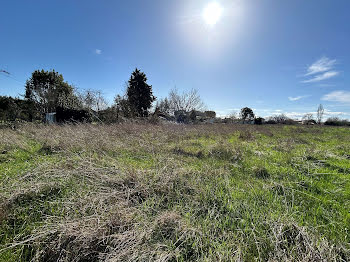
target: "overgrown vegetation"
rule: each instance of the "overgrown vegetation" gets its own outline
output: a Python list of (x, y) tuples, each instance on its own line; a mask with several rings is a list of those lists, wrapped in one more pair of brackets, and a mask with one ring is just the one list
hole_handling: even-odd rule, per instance
[[(319, 105), (315, 120), (312, 113), (307, 113), (303, 116), (302, 123), (283, 114), (270, 116), (266, 119), (256, 116), (251, 108), (245, 107), (241, 109), (238, 118), (235, 112), (228, 117), (223, 118), (217, 117), (215, 111), (206, 110), (203, 102), (197, 90), (192, 88), (189, 92), (179, 93), (176, 87), (170, 90), (168, 97), (157, 99), (153, 94), (152, 86), (147, 83), (148, 80), (145, 73), (136, 68), (131, 74), (130, 78), (126, 84), (126, 90), (124, 95), (117, 94), (113, 102), (110, 106), (100, 90), (89, 90), (81, 91), (64, 81), (63, 76), (54, 70), (49, 71), (41, 70), (35, 70), (30, 78), (26, 81), (24, 99), (0, 96), (0, 123), (11, 124), (24, 121), (28, 122), (65, 123), (70, 122), (101, 123), (110, 124), (143, 119), (155, 124), (162, 120), (186, 124), (211, 123), (243, 123), (260, 125), (265, 124), (278, 124), (295, 125), (299, 123), (306, 125), (321, 125), (325, 112), (323, 105)], [(335, 126), (349, 126), (349, 120), (331, 117), (323, 124)], [(9, 72), (2, 70), (3, 73), (10, 74)]]
[(327, 119), (327, 121), (323, 124), (327, 125), (334, 126), (350, 126), (350, 124), (349, 120), (345, 119), (340, 119), (336, 117), (334, 117)]
[(93, 125), (89, 124), (50, 126), (27, 124), (14, 130), (2, 128), (0, 138), (0, 261), (349, 261), (350, 193), (350, 133), (348, 128), (309, 126), (199, 125), (151, 125), (145, 124)]

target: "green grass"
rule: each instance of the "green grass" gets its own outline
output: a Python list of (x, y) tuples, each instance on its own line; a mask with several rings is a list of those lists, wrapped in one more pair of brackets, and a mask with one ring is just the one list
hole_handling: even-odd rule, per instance
[(349, 261), (350, 197), (350, 129), (325, 127), (225, 125), (181, 126), (157, 126), (138, 124), (125, 124), (108, 126), (84, 125), (68, 126), (44, 126), (26, 125), (16, 130), (3, 129), (0, 138), (0, 242), (0, 261), (110, 261), (218, 261)]

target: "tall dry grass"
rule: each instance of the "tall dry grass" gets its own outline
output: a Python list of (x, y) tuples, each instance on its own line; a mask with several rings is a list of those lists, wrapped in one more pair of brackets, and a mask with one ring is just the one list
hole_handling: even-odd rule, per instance
[[(243, 170), (241, 175), (251, 172), (253, 178), (244, 179), (245, 189), (266, 187), (285, 200), (286, 211), (295, 197), (295, 192), (283, 186), (268, 188), (271, 175), (264, 166), (246, 167), (242, 164), (243, 160), (253, 155), (262, 157), (269, 154), (259, 149), (258, 136), (279, 140), (275, 148), (279, 153), (291, 150), (298, 143), (304, 144), (298, 134), (309, 132), (322, 135), (323, 130), (297, 128), (289, 133), (288, 138), (280, 137), (285, 128), (281, 126), (267, 127), (243, 125), (208, 125), (198, 126), (135, 124), (125, 123), (114, 125), (93, 125), (89, 124), (69, 125), (24, 125), (15, 130), (2, 129), (0, 139), (1, 149), (7, 151), (20, 149), (38, 154), (38, 159), (45, 158), (33, 168), (13, 174), (3, 180), (0, 204), (0, 222), (19, 231), (10, 242), (2, 243), (0, 253), (20, 249), (22, 261), (229, 261), (347, 261), (349, 254), (346, 245), (342, 246), (322, 237), (312, 228), (300, 225), (287, 216), (273, 219), (258, 208), (264, 200), (257, 192), (238, 203), (229, 203), (234, 177), (237, 181), (242, 178), (234, 175), (232, 170)], [(26, 223), (18, 218), (27, 213), (32, 217), (31, 228), (22, 230)], [(236, 133), (238, 141), (234, 146), (226, 140)], [(215, 141), (205, 147), (200, 143), (200, 139)], [(221, 218), (232, 217), (236, 227)], [(243, 224), (251, 217), (258, 216), (261, 220), (251, 220), (250, 224)], [(148, 159), (155, 161), (154, 166), (147, 165)], [(132, 165), (135, 155), (141, 160)], [(229, 209), (230, 204), (236, 206), (234, 210)], [(253, 179), (259, 179), (256, 186)], [(247, 148), (247, 144), (255, 149)]]

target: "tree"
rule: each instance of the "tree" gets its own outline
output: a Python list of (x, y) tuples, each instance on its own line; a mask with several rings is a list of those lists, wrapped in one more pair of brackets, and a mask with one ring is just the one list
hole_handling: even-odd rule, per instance
[(98, 112), (102, 110), (104, 110), (108, 108), (108, 103), (107, 101), (102, 94), (102, 92), (98, 90), (99, 91), (95, 91), (95, 102), (96, 100), (95, 106), (95, 110)]
[(296, 122), (292, 119), (288, 117), (284, 114), (280, 114), (278, 115), (274, 115), (276, 116), (269, 117), (265, 123), (268, 124), (285, 124), (289, 125), (296, 124)]
[(159, 99), (161, 100), (157, 101), (156, 106), (156, 110), (158, 110), (158, 112), (165, 114), (170, 114), (171, 112), (171, 106), (169, 101), (168, 98), (163, 98), (165, 99)]
[(232, 111), (228, 116), (228, 118), (232, 120), (233, 121), (237, 120), (239, 117), (239, 116), (238, 112), (234, 111)]
[(19, 100), (20, 99), (15, 99), (11, 97), (1, 96), (0, 97), (0, 120), (5, 121), (14, 121), (17, 119), (21, 112), (21, 109), (17, 100)]
[(313, 118), (313, 114), (312, 113), (308, 113), (304, 115), (302, 119), (302, 123), (308, 125), (312, 125), (316, 124), (316, 122)]
[(145, 74), (136, 68), (132, 74), (128, 82), (127, 91), (127, 99), (133, 116), (144, 117), (148, 116), (149, 110), (151, 107), (153, 102), (156, 98), (153, 95), (152, 90), (152, 86), (147, 83), (147, 78)]
[(306, 121), (310, 121), (313, 120), (313, 114), (311, 113), (306, 113), (303, 117), (302, 119)]
[(126, 97), (124, 96), (117, 95), (115, 98), (115, 108), (117, 115), (117, 117), (118, 119), (121, 114), (124, 117), (131, 117), (131, 111), (129, 103)]
[(317, 114), (316, 119), (317, 117), (317, 123), (320, 124), (321, 124), (323, 117), (324, 113), (324, 109), (322, 104), (320, 104), (317, 110)]
[(67, 109), (71, 109), (80, 110), (84, 108), (83, 103), (81, 99), (81, 95), (77, 89), (73, 86), (72, 85), (73, 91), (74, 92), (66, 94), (62, 94), (59, 96), (58, 103), (59, 107)]
[(251, 108), (247, 107), (243, 108), (242, 108), (240, 112), (240, 116), (241, 118), (244, 122), (248, 120), (249, 121), (250, 121), (254, 120), (255, 116), (253, 110)]
[(85, 92), (79, 94), (79, 100), (81, 101), (82, 107), (86, 109), (91, 111), (92, 110), (97, 112), (107, 109), (108, 106), (106, 105), (108, 104), (106, 100), (103, 96), (101, 91), (99, 90), (92, 90), (91, 89), (84, 91)]
[(31, 78), (26, 81), (25, 89), (26, 87), (25, 98), (28, 100), (34, 102), (38, 106), (41, 113), (46, 113), (55, 111), (58, 106), (61, 106), (60, 102), (64, 101), (70, 97), (74, 96), (73, 87), (66, 82), (64, 80), (63, 76), (57, 72), (53, 70), (51, 71), (37, 70), (32, 73)]
[(350, 126), (350, 121), (345, 119), (341, 119), (337, 117), (331, 117), (326, 120), (324, 124), (326, 125), (339, 126)]
[(168, 100), (170, 105), (170, 109), (171, 113), (175, 113), (177, 111), (184, 111), (187, 113), (191, 112), (193, 110), (201, 111), (204, 107), (204, 105), (199, 95), (197, 90), (193, 89), (191, 89), (188, 93), (184, 92), (181, 94), (179, 94), (177, 89), (175, 88), (170, 91)]

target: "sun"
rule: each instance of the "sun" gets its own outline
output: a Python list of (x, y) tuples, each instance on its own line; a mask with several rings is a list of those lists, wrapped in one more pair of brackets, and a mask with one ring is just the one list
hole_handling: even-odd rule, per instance
[(211, 2), (204, 8), (203, 13), (203, 18), (206, 23), (211, 26), (215, 25), (218, 22), (222, 15), (223, 9), (221, 5), (219, 3), (215, 2)]

